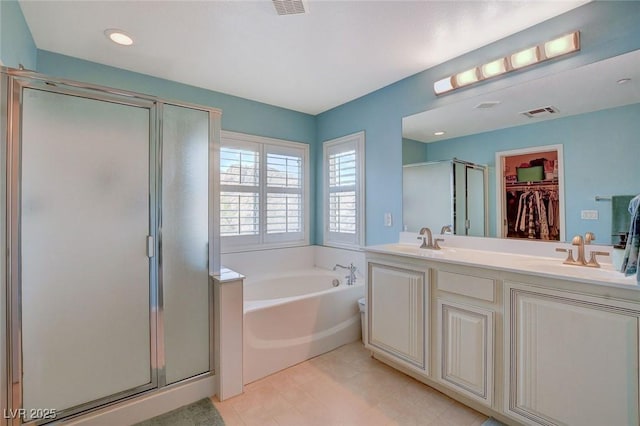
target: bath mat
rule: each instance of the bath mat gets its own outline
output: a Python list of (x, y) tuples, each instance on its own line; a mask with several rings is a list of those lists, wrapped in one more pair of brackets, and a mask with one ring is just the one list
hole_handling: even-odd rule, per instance
[(484, 422), (483, 422), (481, 426), (506, 426), (505, 424), (491, 417)]
[(209, 398), (205, 398), (195, 403), (181, 407), (177, 409), (153, 418), (136, 424), (135, 426), (224, 426), (224, 422), (221, 416), (214, 406)]

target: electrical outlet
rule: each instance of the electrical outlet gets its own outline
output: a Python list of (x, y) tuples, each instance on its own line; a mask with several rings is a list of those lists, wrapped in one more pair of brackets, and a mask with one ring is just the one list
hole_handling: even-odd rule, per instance
[(581, 219), (586, 220), (598, 220), (598, 211), (596, 210), (582, 210), (581, 213)]
[(392, 225), (392, 214), (390, 213), (385, 213), (384, 216), (384, 226), (387, 227), (391, 227)]

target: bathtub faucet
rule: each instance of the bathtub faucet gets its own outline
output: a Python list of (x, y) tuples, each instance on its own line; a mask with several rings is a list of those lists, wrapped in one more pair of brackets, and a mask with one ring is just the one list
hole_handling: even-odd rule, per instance
[(341, 268), (345, 269), (349, 271), (349, 275), (346, 276), (347, 281), (347, 285), (353, 285), (356, 281), (356, 277), (355, 273), (357, 268), (352, 264), (351, 262), (349, 266), (345, 266), (338, 264), (337, 264), (332, 268), (335, 272), (337, 268)]

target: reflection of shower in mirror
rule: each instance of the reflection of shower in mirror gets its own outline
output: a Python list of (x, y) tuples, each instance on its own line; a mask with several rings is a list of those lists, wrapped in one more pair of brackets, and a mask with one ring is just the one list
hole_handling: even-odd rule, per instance
[(486, 236), (488, 232), (487, 166), (479, 165), (455, 158), (451, 160), (407, 165), (403, 166), (403, 229), (412, 232), (416, 232), (423, 227), (428, 227), (434, 231), (449, 226), (453, 235)]

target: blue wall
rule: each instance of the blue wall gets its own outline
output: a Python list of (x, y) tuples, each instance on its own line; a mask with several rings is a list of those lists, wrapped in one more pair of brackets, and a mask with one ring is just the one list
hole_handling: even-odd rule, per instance
[[(402, 80), (363, 97), (323, 113), (317, 116), (318, 138), (320, 142), (364, 130), (366, 135), (366, 215), (367, 245), (397, 241), (402, 224), (402, 148), (401, 121), (402, 117), (457, 101), (465, 98), (601, 60), (640, 48), (640, 2), (592, 2), (509, 37)], [(475, 85), (438, 98), (433, 94), (432, 83), (443, 77), (509, 53), (515, 49), (527, 47), (574, 29), (581, 30), (581, 52), (572, 56), (529, 68), (525, 71), (511, 73), (503, 78)], [(567, 179), (566, 193), (572, 193), (571, 203), (575, 203), (584, 198), (583, 178)], [(565, 154), (565, 165), (579, 160), (575, 149), (566, 149)], [(395, 219), (391, 228), (383, 227), (383, 214), (390, 211)], [(323, 225), (321, 216), (317, 216), (318, 222), (316, 229), (318, 242), (322, 240)], [(540, 145), (540, 139), (535, 136), (529, 139), (529, 145)], [(318, 187), (316, 199), (322, 200), (322, 188)], [(466, 155), (458, 154), (460, 158), (474, 160)], [(615, 163), (602, 166), (610, 168), (615, 167)], [(322, 149), (319, 142), (315, 149)], [(588, 208), (585, 201), (583, 208)]]
[[(632, 195), (640, 193), (640, 104), (622, 107), (500, 130), (427, 144), (428, 160), (433, 161), (448, 159), (455, 157), (490, 166), (489, 194), (490, 220), (490, 234), (496, 236), (496, 183), (495, 152), (534, 146), (562, 144), (564, 156), (566, 237), (591, 231), (596, 234), (598, 243), (611, 243), (611, 203), (606, 201), (595, 202), (595, 196)], [(581, 220), (580, 210), (599, 210), (599, 220)]]
[(428, 145), (424, 143), (410, 139), (404, 138), (402, 140), (402, 159), (403, 165), (410, 164), (420, 163), (429, 161), (427, 149)]
[[(323, 141), (364, 130), (366, 135), (366, 222), (367, 245), (396, 241), (402, 225), (402, 173), (403, 155), (401, 131), (402, 117), (515, 84), (601, 60), (640, 48), (640, 2), (592, 2), (514, 35), (397, 82), (365, 96), (314, 117), (309, 115), (199, 88), (43, 51), (37, 51), (16, 0), (0, 0), (0, 58), (5, 65), (15, 67), (20, 63), (45, 74), (157, 95), (161, 97), (217, 107), (223, 110), (222, 129), (304, 142), (311, 145), (312, 172), (312, 223), (311, 242), (322, 243), (323, 216), (315, 213), (322, 201), (321, 172)], [(432, 91), (433, 81), (523, 47), (538, 43), (573, 29), (581, 30), (582, 50), (567, 58), (543, 64), (437, 98)], [(535, 145), (546, 135), (549, 139), (554, 130), (580, 136), (569, 141), (565, 138), (565, 164), (568, 174), (566, 184), (568, 212), (583, 209), (599, 209), (602, 224), (607, 221), (601, 205), (591, 205), (588, 183), (592, 175), (585, 173), (574, 175), (570, 170), (575, 169), (585, 151), (573, 145), (580, 137), (592, 135), (586, 129), (601, 130), (605, 120), (607, 125), (616, 120), (627, 123), (628, 114), (637, 115), (637, 110), (631, 108), (606, 113), (593, 122), (582, 116), (553, 121), (543, 127), (530, 129), (531, 137), (520, 140), (514, 146), (502, 141), (505, 149)], [(429, 161), (442, 156), (451, 157), (454, 147), (436, 144), (426, 149)], [(627, 151), (622, 131), (616, 131), (618, 138), (606, 133), (610, 151)], [(493, 163), (492, 155), (485, 161), (470, 158), (464, 137), (453, 144), (463, 150), (457, 157), (485, 163)], [(611, 170), (619, 170), (612, 152), (606, 163), (599, 157), (598, 166)], [(383, 217), (386, 212), (392, 213), (394, 220), (393, 227), (383, 227)], [(591, 221), (567, 232), (582, 232), (584, 226), (594, 229)], [(573, 132), (575, 126), (584, 127), (585, 131)], [(593, 137), (589, 149), (595, 150)], [(596, 153), (588, 157), (595, 162)], [(598, 231), (602, 236), (608, 232)]]
[(36, 47), (30, 31), (27, 25), (17, 0), (0, 0), (0, 60), (4, 66), (16, 68), (21, 64), (27, 69), (36, 70)]
[[(262, 136), (306, 143), (310, 145), (310, 158), (311, 192), (316, 188), (313, 179), (317, 162), (314, 149), (316, 130), (315, 117), (310, 115), (196, 87), (83, 60), (46, 51), (38, 50), (38, 71), (47, 75), (112, 87), (148, 94), (171, 100), (178, 100), (222, 109), (222, 129)], [(315, 219), (315, 199), (311, 197), (311, 207), (310, 242), (315, 243), (314, 227)]]

